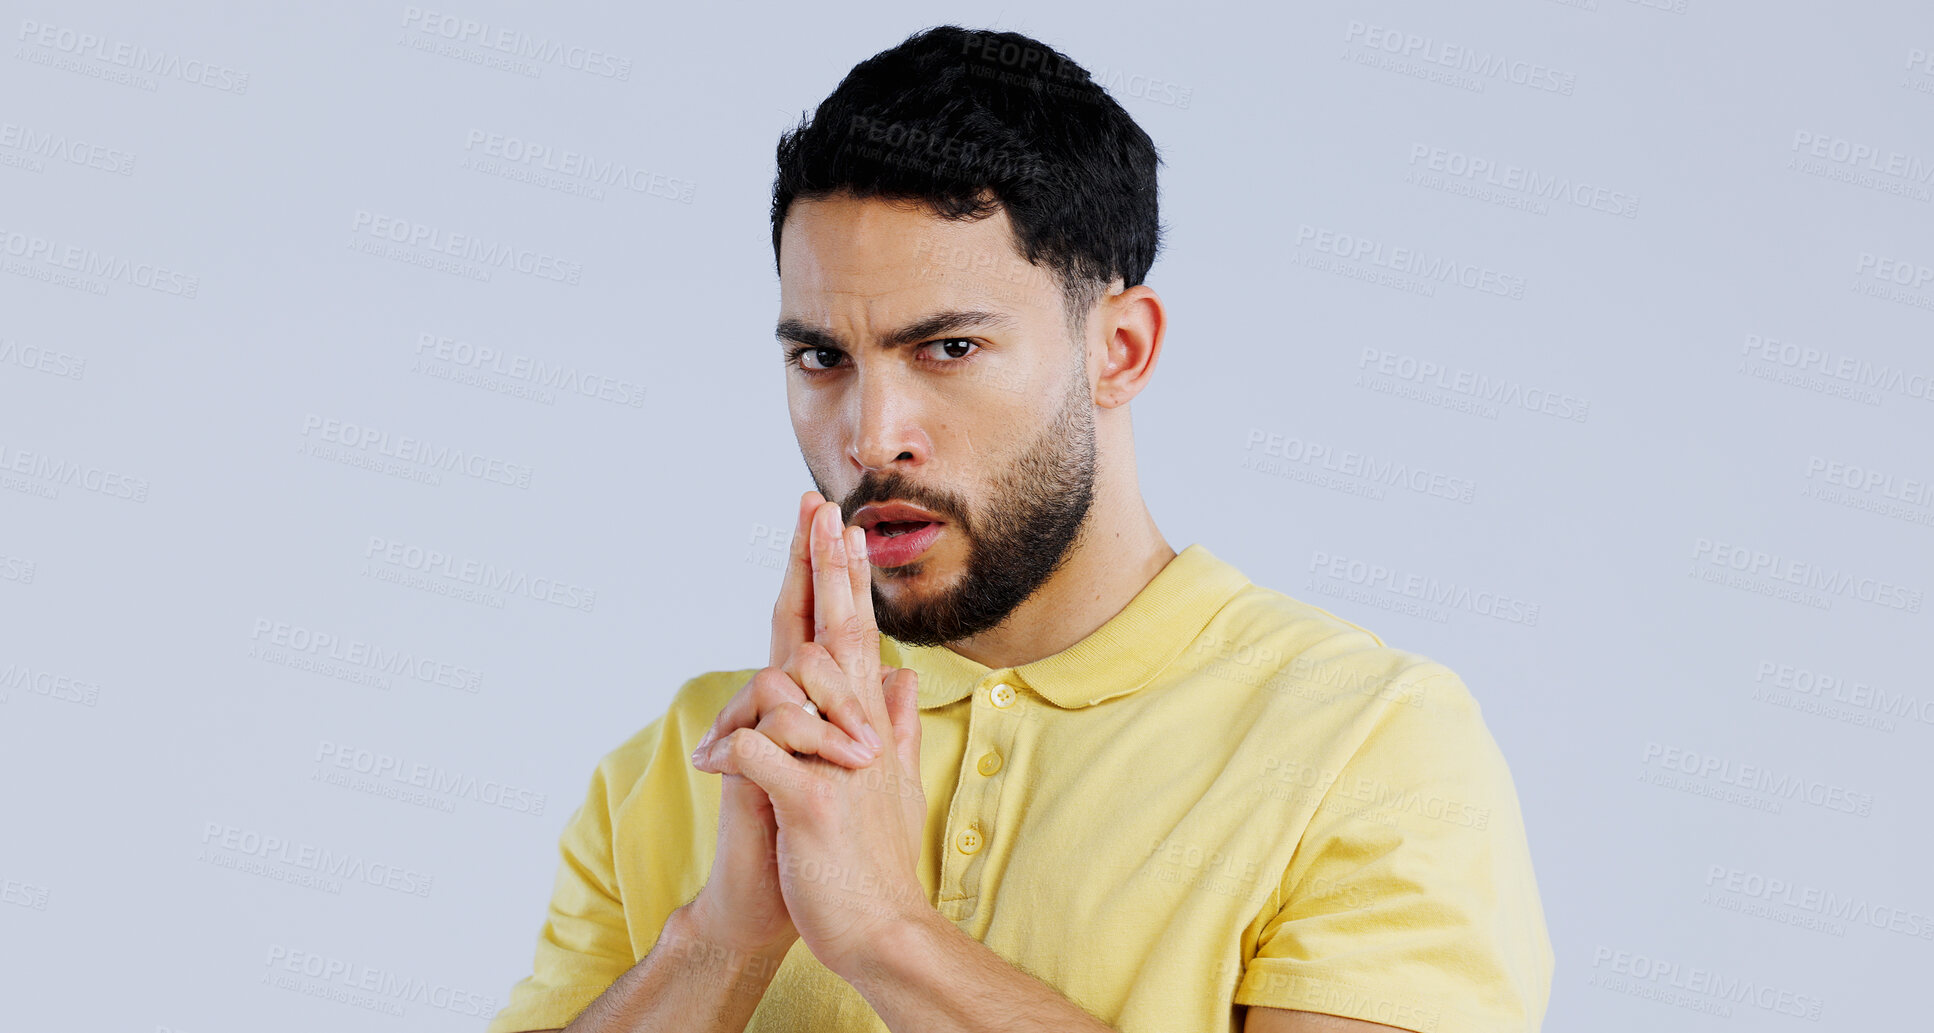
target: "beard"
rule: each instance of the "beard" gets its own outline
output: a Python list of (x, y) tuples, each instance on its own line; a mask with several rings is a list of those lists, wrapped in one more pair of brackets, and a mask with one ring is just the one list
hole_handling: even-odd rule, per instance
[[(933, 646), (964, 639), (998, 626), (1061, 568), (1083, 536), (1093, 499), (1096, 435), (1093, 404), (1088, 397), (1084, 364), (1077, 362), (1061, 407), (1035, 440), (1020, 451), (1018, 460), (997, 475), (987, 506), (978, 509), (957, 493), (915, 486), (897, 471), (865, 476), (841, 504), (844, 515), (870, 503), (899, 499), (932, 511), (947, 524), (945, 534), (959, 534), (966, 544), (965, 568), (953, 584), (920, 598), (910, 584), (932, 560), (924, 557), (895, 568), (875, 568), (871, 591), (876, 623), (882, 633), (908, 645)], [(909, 581), (897, 602), (882, 595), (879, 579)], [(823, 497), (832, 497), (814, 472), (813, 479)]]

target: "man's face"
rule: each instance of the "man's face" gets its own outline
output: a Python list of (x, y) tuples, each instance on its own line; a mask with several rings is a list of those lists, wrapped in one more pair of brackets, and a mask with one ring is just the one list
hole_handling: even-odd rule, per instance
[(1018, 255), (1004, 210), (977, 222), (945, 221), (917, 207), (839, 196), (793, 204), (782, 229), (780, 343), (792, 424), (814, 483), (824, 497), (837, 501), (848, 524), (868, 504), (903, 502), (935, 514), (939, 528), (916, 531), (897, 544), (876, 529), (867, 531), (876, 619), (881, 632), (910, 645), (955, 642), (996, 626), (1049, 579), (1080, 540), (1094, 493), (1095, 426), (1085, 347), (1072, 339), (1060, 290), (1051, 275)]

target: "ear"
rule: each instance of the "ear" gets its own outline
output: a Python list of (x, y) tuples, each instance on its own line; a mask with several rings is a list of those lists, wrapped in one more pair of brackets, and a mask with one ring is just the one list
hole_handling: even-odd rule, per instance
[(921, 729), (918, 704), (918, 674), (912, 668), (898, 668), (887, 680), (885, 687), (889, 715), (894, 737), (895, 748), (904, 769), (915, 774), (919, 772)]

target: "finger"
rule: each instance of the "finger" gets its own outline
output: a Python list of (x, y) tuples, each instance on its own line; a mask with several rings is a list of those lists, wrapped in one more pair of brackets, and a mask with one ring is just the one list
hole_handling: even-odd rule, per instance
[(860, 643), (856, 625), (853, 594), (842, 518), (837, 504), (827, 503), (816, 512), (812, 526), (812, 539), (814, 632), (813, 639), (831, 653), (842, 669), (850, 674), (862, 670), (859, 661)]
[(825, 499), (816, 491), (808, 491), (801, 497), (786, 570), (774, 611), (769, 664), (775, 666), (782, 664), (796, 644), (811, 640), (813, 627), (812, 568), (809, 554), (811, 517)]
[[(752, 727), (792, 753), (818, 756), (847, 767), (864, 767), (878, 758), (879, 750), (859, 743), (832, 724), (791, 701), (785, 701), (759, 713), (755, 725), (740, 727)], [(719, 773), (715, 759), (719, 745), (694, 749), (693, 764), (700, 770)], [(727, 736), (741, 729), (736, 727), (727, 731)]]
[(892, 725), (896, 753), (904, 770), (915, 775), (921, 770), (919, 763), (921, 735), (918, 701), (918, 673), (909, 668), (896, 668), (894, 676), (885, 685), (886, 702)]
[(763, 714), (755, 729), (789, 752), (818, 756), (850, 768), (865, 767), (879, 757), (879, 751), (857, 743), (831, 723), (796, 706), (781, 706)]
[(864, 683), (870, 688), (879, 686), (878, 673), (881, 635), (876, 625), (872, 594), (872, 571), (867, 546), (865, 529), (856, 526), (847, 529), (851, 590), (860, 633), (860, 659), (862, 670), (854, 673), (864, 678)]
[(701, 756), (711, 745), (736, 728), (750, 728), (759, 723), (759, 715), (783, 703), (798, 704), (810, 701), (824, 711), (826, 705), (812, 699), (789, 672), (777, 667), (761, 667), (722, 707), (691, 752)]
[(838, 727), (848, 737), (877, 748), (884, 745), (863, 702), (851, 687), (850, 678), (823, 646), (816, 642), (806, 644), (797, 649), (780, 670), (802, 689), (827, 719)]
[(801, 789), (812, 784), (807, 765), (813, 761), (793, 757), (761, 733), (753, 729), (738, 729), (713, 746), (721, 775), (742, 775), (757, 784), (770, 797), (776, 819), (787, 812)]

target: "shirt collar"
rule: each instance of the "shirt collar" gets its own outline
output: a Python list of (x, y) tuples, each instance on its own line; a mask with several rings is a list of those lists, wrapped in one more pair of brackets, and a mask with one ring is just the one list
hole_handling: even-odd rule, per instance
[[(1078, 708), (1138, 690), (1150, 682), (1191, 643), (1218, 610), (1249, 582), (1249, 578), (1196, 542), (1183, 549), (1132, 598), (1126, 607), (1089, 635), (1063, 651), (1015, 667), (999, 669), (1002, 680), (1031, 689), (1059, 707)], [(944, 645), (915, 647), (881, 634), (881, 664), (915, 669), (919, 675), (919, 707), (931, 709), (953, 703), (967, 696), (995, 670), (958, 654)]]

